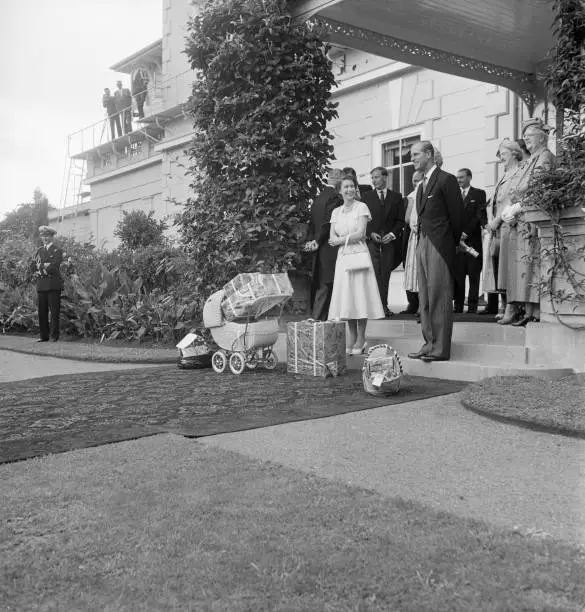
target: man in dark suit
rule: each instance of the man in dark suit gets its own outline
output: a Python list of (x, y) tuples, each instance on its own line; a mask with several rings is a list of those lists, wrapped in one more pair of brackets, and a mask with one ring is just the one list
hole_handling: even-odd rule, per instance
[(461, 194), (456, 178), (436, 167), (434, 157), (435, 153), (433, 145), (428, 141), (421, 141), (412, 146), (411, 153), (414, 169), (423, 172), (424, 178), (417, 190), (416, 207), (417, 205), (419, 239), (417, 249), (417, 266), (419, 290), (421, 329), (425, 343), (418, 352), (409, 354), (410, 358), (420, 359), (427, 362), (450, 360), (453, 319), (453, 287), (457, 264), (456, 246), (460, 243), (462, 231), (463, 205)]
[(106, 109), (110, 124), (112, 140), (116, 139), (116, 129), (118, 137), (122, 137), (122, 130), (120, 116), (117, 111), (114, 97), (111, 94), (109, 88), (104, 88), (104, 93), (102, 97), (102, 106)]
[(52, 243), (54, 236), (57, 232), (53, 227), (43, 225), (39, 227), (39, 232), (43, 245), (37, 250), (33, 264), (34, 269), (37, 280), (38, 308), (40, 335), (38, 342), (47, 342), (50, 338), (54, 341), (59, 341), (60, 304), (63, 282), (60, 272), (60, 266), (63, 260), (62, 250)]
[(387, 317), (393, 315), (388, 306), (388, 290), (391, 272), (402, 262), (402, 234), (404, 227), (405, 208), (402, 194), (391, 190), (387, 187), (388, 179), (388, 170), (383, 167), (376, 167), (371, 172), (371, 178), (374, 189), (363, 195), (363, 201), (368, 206), (372, 218), (366, 229), (366, 238), (371, 257), (382, 302)]
[(338, 190), (344, 172), (338, 169), (332, 169), (328, 175), (328, 184), (321, 192), (311, 206), (311, 217), (307, 239), (304, 249), (316, 253), (313, 263), (313, 270), (311, 290), (312, 317), (316, 320), (327, 320), (335, 271), (336, 260), (338, 247), (333, 247), (328, 244), (330, 232), (330, 222), (332, 211), (344, 203)]
[(465, 298), (465, 291), (466, 277), (469, 277), (469, 290), (467, 302), (468, 308), (467, 313), (476, 314), (478, 305), (480, 280), (483, 260), (483, 251), (481, 225), (482, 215), (486, 207), (486, 195), (485, 191), (471, 186), (472, 172), (467, 168), (462, 168), (457, 173), (457, 181), (461, 190), (464, 207), (462, 222), (463, 231), (461, 237), (460, 247), (457, 256), (457, 271), (455, 280), (454, 301), (454, 312), (462, 314)]

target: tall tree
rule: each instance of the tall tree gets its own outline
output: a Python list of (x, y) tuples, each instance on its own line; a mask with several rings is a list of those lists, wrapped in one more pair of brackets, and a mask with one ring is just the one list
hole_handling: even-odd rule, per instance
[(239, 272), (287, 270), (295, 267), (300, 260), (300, 224), (307, 220), (309, 203), (322, 185), (322, 178), (333, 157), (332, 137), (327, 128), (328, 121), (337, 116), (336, 105), (331, 100), (331, 88), (335, 83), (321, 31), (315, 25), (293, 22), (284, 0), (209, 0), (200, 15), (190, 22), (186, 50), (191, 66), (198, 74), (189, 103), (196, 134), (190, 149), (192, 193), (179, 217), (180, 229), (197, 265), (196, 283), (207, 295)]
[(4, 219), (0, 223), (0, 239), (3, 237), (21, 237), (33, 240), (37, 243), (40, 243), (40, 238), (38, 232), (38, 226), (48, 224), (48, 214), (50, 206), (47, 196), (37, 187), (33, 194), (33, 201), (29, 203), (22, 203), (13, 210), (6, 214)]

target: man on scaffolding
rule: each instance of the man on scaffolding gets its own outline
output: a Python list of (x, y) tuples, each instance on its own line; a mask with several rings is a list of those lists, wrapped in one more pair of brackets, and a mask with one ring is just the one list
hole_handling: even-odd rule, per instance
[(102, 99), (102, 105), (106, 109), (110, 124), (112, 141), (116, 139), (116, 128), (118, 137), (122, 137), (122, 131), (120, 119), (120, 116), (117, 111), (114, 97), (112, 97), (109, 88), (104, 88), (104, 93)]
[(122, 81), (117, 81), (116, 86), (117, 88), (114, 94), (114, 97), (116, 109), (122, 119), (124, 134), (127, 134), (132, 131), (132, 117), (131, 113), (132, 97), (130, 90), (123, 87)]

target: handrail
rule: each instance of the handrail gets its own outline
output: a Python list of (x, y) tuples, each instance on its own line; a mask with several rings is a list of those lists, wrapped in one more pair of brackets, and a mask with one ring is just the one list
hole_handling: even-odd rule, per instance
[[(107, 124), (110, 118), (115, 119), (117, 116), (122, 123), (124, 113), (126, 113), (128, 108), (132, 108), (132, 105), (112, 115), (107, 115), (101, 119), (69, 134), (68, 137), (68, 152), (70, 155), (70, 147), (71, 139), (81, 134), (82, 146), (81, 151), (98, 146), (107, 140), (103, 141), (103, 137), (109, 126)], [(133, 101), (138, 96), (143, 94), (150, 95), (154, 98), (160, 97), (158, 94), (164, 90), (170, 88), (174, 82), (176, 83), (180, 78), (187, 74), (192, 74), (194, 79), (197, 78), (197, 72), (187, 68), (186, 70), (166, 79), (160, 83), (152, 86), (132, 95)], [(102, 131), (97, 143), (95, 137), (91, 139), (93, 144), (89, 147), (83, 147), (83, 133), (89, 130), (95, 130), (100, 128)]]

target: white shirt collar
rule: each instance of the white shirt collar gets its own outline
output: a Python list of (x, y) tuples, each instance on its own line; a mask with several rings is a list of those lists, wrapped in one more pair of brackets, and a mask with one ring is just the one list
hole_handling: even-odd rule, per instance
[(432, 164), (434, 165), (425, 173), (425, 178), (428, 182), (428, 180), (434, 171), (437, 167), (436, 164)]

